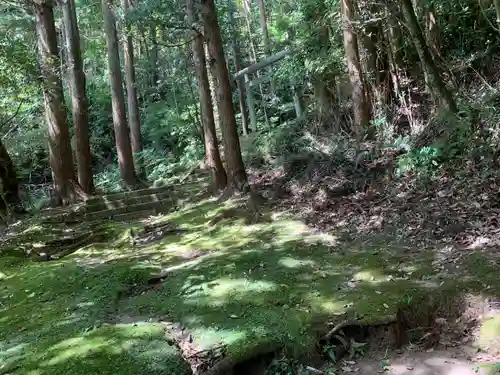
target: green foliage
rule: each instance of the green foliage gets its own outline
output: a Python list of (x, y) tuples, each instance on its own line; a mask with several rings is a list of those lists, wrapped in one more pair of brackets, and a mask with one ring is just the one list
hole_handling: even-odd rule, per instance
[(270, 132), (260, 134), (254, 139), (253, 144), (252, 151), (250, 155), (250, 159), (257, 158), (263, 158), (267, 161), (281, 161), (291, 154), (298, 154), (307, 149), (309, 143), (304, 136), (301, 122), (293, 122), (281, 125), (274, 128)]
[(289, 358), (284, 357), (279, 359), (274, 359), (266, 371), (265, 375), (298, 375), (299, 365), (297, 361)]
[(333, 363), (336, 363), (338, 359), (337, 357), (336, 359), (335, 349), (336, 351), (336, 345), (332, 344), (328, 344), (324, 346), (323, 346), (322, 350), (323, 354), (329, 358)]
[(119, 168), (115, 165), (109, 165), (102, 171), (94, 175), (94, 184), (97, 191), (108, 192), (117, 192), (122, 190), (122, 181), (120, 175)]
[(430, 177), (439, 166), (438, 159), (440, 155), (440, 151), (437, 147), (427, 146), (420, 149), (413, 150), (408, 153), (401, 156), (398, 160), (396, 174), (399, 176), (410, 173), (413, 173), (422, 177)]

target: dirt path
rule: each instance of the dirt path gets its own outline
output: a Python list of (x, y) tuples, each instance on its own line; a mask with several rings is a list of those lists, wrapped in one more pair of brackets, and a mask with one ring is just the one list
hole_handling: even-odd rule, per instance
[(345, 370), (341, 373), (346, 374), (355, 372), (359, 375), (373, 375), (379, 373), (384, 373), (388, 375), (473, 375), (477, 374), (484, 375), (499, 373), (500, 367), (497, 362), (476, 356), (472, 347), (459, 347), (442, 350), (424, 351), (425, 352), (411, 351), (400, 354), (394, 353), (390, 355), (385, 359), (380, 360), (374, 359), (363, 359), (350, 366), (344, 366)]

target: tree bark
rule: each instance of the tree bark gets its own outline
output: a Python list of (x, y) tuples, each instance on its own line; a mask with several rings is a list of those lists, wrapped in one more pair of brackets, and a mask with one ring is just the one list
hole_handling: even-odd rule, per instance
[[(257, 0), (257, 4), (259, 9), (259, 15), (261, 28), (263, 37), (264, 51), (266, 57), (271, 55), (271, 48), (269, 36), (267, 19), (266, 12), (266, 7), (265, 0)], [(273, 79), (270, 80), (270, 90), (272, 95), (276, 94), (275, 93), (275, 83)], [(272, 74), (272, 67), (269, 67), (270, 74)]]
[(352, 96), (354, 116), (354, 132), (359, 142), (368, 126), (370, 121), (370, 110), (366, 96), (366, 91), (362, 75), (358, 46), (358, 41), (356, 33), (353, 29), (354, 11), (354, 0), (341, 0), (341, 6), (343, 25), (344, 29), (343, 33), (344, 45), (350, 82), (352, 87)]
[(404, 60), (402, 51), (403, 51), (402, 35), (399, 20), (400, 13), (399, 9), (391, 4), (386, 10), (385, 14), (386, 18), (386, 24), (384, 36), (388, 43), (386, 49), (390, 75), (391, 79), (391, 86), (393, 93), (393, 97), (398, 99), (401, 103), (405, 100), (401, 92), (401, 75), (405, 74)]
[(404, 70), (403, 45), (401, 29), (398, 18), (400, 14), (398, 7), (391, 6), (387, 11), (386, 15), (387, 25), (387, 33), (391, 48), (391, 51), (394, 63), (397, 70)]
[[(150, 56), (151, 60), (150, 63), (151, 75), (151, 79), (152, 87), (155, 88), (158, 86), (159, 75), (158, 72), (158, 51), (157, 34), (157, 30), (156, 23), (151, 22), (150, 27), (151, 51)], [(155, 97), (157, 94), (155, 92)]]
[[(206, 65), (203, 37), (199, 32), (192, 43), (193, 61), (198, 85), (199, 99), (201, 110), (203, 130), (203, 135), (205, 147), (205, 160), (207, 165), (211, 172), (214, 191), (220, 190), (226, 187), (227, 181), (227, 177), (221, 160), (216, 133), (211, 94), (209, 80)], [(188, 22), (193, 25), (196, 20), (195, 8), (193, 0), (186, 0), (186, 9)]]
[(411, 0), (401, 0), (403, 14), (421, 62), (427, 81), (428, 79), (427, 86), (431, 88), (431, 92), (436, 101), (452, 112), (457, 112), (457, 106), (450, 91), (446, 87), (440, 76), (439, 71), (435, 63), (427, 45), (414, 10)]
[(107, 45), (108, 58), (109, 80), (111, 89), (112, 103), (112, 111), (116, 145), (118, 157), (118, 164), (121, 177), (127, 188), (134, 189), (140, 185), (134, 167), (133, 157), (128, 126), (127, 125), (124, 95), (122, 83), (122, 74), (120, 64), (117, 33), (115, 17), (112, 11), (108, 0), (102, 0), (102, 7)]
[(218, 83), (217, 89), (220, 121), (224, 147), (224, 154), (228, 175), (228, 180), (230, 187), (245, 192), (249, 191), (249, 186), (241, 152), (232, 98), (232, 93), (228, 71), (225, 59), (222, 40), (214, 0), (201, 0), (201, 9), (205, 35), (212, 59), (211, 64)]
[(215, 123), (216, 129), (221, 129), (220, 122), (219, 107), (217, 95), (216, 91), (217, 85), (216, 79), (213, 73), (211, 64), (212, 60), (207, 42), (204, 39), (204, 51), (205, 55), (206, 69), (209, 81), (210, 93)]
[(80, 39), (76, 13), (76, 9), (74, 0), (66, 0), (62, 5), (68, 61), (68, 71), (70, 79), (70, 89), (71, 93), (73, 122), (75, 128), (76, 144), (76, 156), (78, 181), (80, 185), (85, 193), (90, 193), (94, 190), (92, 167), (92, 161), (89, 137), (88, 110), (88, 104), (86, 94), (86, 80), (80, 47)]
[[(231, 27), (231, 43), (233, 58), (234, 67), (236, 72), (241, 71), (241, 61), (238, 30), (236, 23), (234, 19), (234, 0), (229, 0), (228, 8), (228, 22)], [(248, 135), (249, 131), (248, 120), (247, 106), (245, 100), (245, 84), (243, 78), (240, 78), (236, 80), (238, 94), (238, 98), (240, 110), (242, 121), (242, 130), (244, 135)]]
[(426, 7), (425, 11), (426, 27), (426, 38), (431, 51), (434, 57), (439, 57), (441, 54), (441, 50), (440, 33), (439, 26), (437, 22), (437, 18), (436, 9), (434, 3), (430, 2)]
[(20, 211), (24, 212), (19, 195), (19, 185), (14, 166), (9, 154), (2, 141), (0, 139), (0, 179), (2, 186), (1, 194), (3, 199), (0, 200), (0, 210), (5, 211), (11, 208), (15, 211)]
[(57, 205), (66, 205), (76, 202), (83, 192), (76, 182), (73, 167), (73, 159), (68, 126), (59, 61), (56, 30), (52, 5), (46, 2), (34, 3), (34, 8), (39, 57), (44, 96), (45, 116), (48, 127), (49, 157), (53, 178), (53, 203)]
[[(126, 33), (123, 43), (123, 55), (126, 83), (128, 108), (128, 112), (130, 131), (131, 145), (134, 156), (134, 161), (136, 170), (139, 174), (143, 174), (144, 170), (140, 163), (138, 155), (142, 150), (142, 145), (141, 124), (139, 107), (137, 95), (137, 91), (135, 67), (134, 49), (132, 36), (130, 32), (130, 26), (127, 24), (124, 29)], [(131, 7), (130, 0), (121, 0), (123, 11), (127, 14)]]

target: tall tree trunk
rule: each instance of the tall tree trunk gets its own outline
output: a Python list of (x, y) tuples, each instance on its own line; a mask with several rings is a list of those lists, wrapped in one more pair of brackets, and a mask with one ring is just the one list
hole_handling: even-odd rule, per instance
[(34, 8), (39, 57), (43, 84), (45, 115), (48, 128), (49, 150), (49, 157), (54, 183), (53, 197), (55, 205), (66, 205), (77, 201), (83, 192), (76, 182), (73, 167), (73, 160), (64, 97), (60, 71), (56, 30), (52, 5), (45, 2), (34, 3)]
[[(251, 64), (257, 63), (258, 58), (257, 53), (253, 39), (252, 14), (251, 3), (252, 5), (252, 0), (243, 0), (243, 11), (247, 26), (248, 39), (250, 46), (248, 53), (249, 59)], [(261, 103), (263, 111), (265, 121), (268, 128), (270, 127), (270, 123), (267, 114), (265, 98), (264, 91), (262, 83), (259, 83), (258, 85), (261, 96)], [(261, 73), (262, 72), (258, 71), (254, 74), (260, 79)], [(252, 90), (247, 83), (247, 89), (248, 91)], [(249, 75), (247, 80), (247, 81), (251, 81)], [(253, 130), (256, 131), (256, 129)]]
[[(150, 56), (151, 82), (153, 88), (157, 88), (158, 84), (159, 77), (158, 70), (158, 54), (157, 31), (156, 22), (151, 22), (150, 27), (151, 51)], [(155, 97), (156, 95), (158, 93), (155, 93)]]
[(75, 128), (76, 144), (76, 156), (78, 181), (84, 192), (89, 193), (94, 190), (92, 167), (92, 161), (89, 137), (88, 110), (88, 106), (86, 94), (86, 79), (84, 71), (80, 47), (80, 39), (74, 0), (66, 0), (62, 5), (68, 61), (68, 70), (70, 78), (70, 89), (71, 93), (73, 122)]
[[(124, 29), (126, 33), (123, 43), (124, 57), (124, 66), (126, 78), (127, 97), (128, 105), (128, 113), (130, 130), (131, 144), (136, 170), (139, 174), (143, 174), (144, 170), (140, 163), (138, 155), (142, 150), (142, 145), (141, 124), (139, 107), (137, 93), (134, 52), (132, 35), (130, 31), (130, 27), (128, 23)], [(124, 11), (126, 15), (130, 9), (130, 0), (121, 0), (123, 12)]]
[[(389, 107), (391, 100), (391, 92), (390, 76), (388, 73), (388, 46), (384, 39), (382, 21), (370, 19), (365, 21), (365, 26), (362, 32), (361, 42), (363, 53), (362, 64), (364, 72), (364, 78), (367, 101), (370, 107), (371, 117), (384, 118), (386, 123), (390, 123), (388, 119), (391, 114)], [(374, 18), (380, 17), (380, 11), (378, 5), (372, 4), (365, 9), (365, 14), (369, 14)], [(369, 133), (373, 137), (375, 129), (371, 126)]]
[(435, 5), (432, 1), (426, 7), (425, 11), (426, 31), (426, 38), (431, 52), (435, 58), (441, 56), (441, 50), (440, 33), (439, 26), (437, 22), (437, 17)]
[(210, 55), (208, 44), (204, 40), (204, 51), (205, 55), (206, 69), (209, 81), (210, 89), (210, 94), (212, 105), (216, 130), (221, 128), (220, 122), (219, 107), (217, 95), (216, 90), (218, 85), (217, 84), (216, 79), (213, 73), (211, 63), (213, 59)]
[[(259, 9), (259, 14), (260, 22), (263, 38), (264, 50), (266, 58), (271, 55), (271, 48), (268, 29), (268, 25), (266, 13), (266, 7), (265, 0), (257, 0), (257, 4)], [(275, 83), (273, 79), (270, 79), (270, 87), (271, 95), (275, 95)], [(272, 65), (267, 69), (272, 75)]]
[(205, 35), (212, 59), (211, 64), (218, 83), (217, 91), (218, 97), (219, 111), (224, 148), (224, 155), (227, 168), (229, 185), (237, 190), (247, 192), (249, 188), (247, 177), (242, 157), (232, 99), (232, 93), (227, 66), (225, 59), (222, 40), (214, 0), (201, 0), (201, 9)]
[[(203, 36), (198, 33), (192, 43), (193, 62), (197, 79), (202, 118), (203, 131), (205, 148), (205, 161), (212, 174), (212, 181), (214, 190), (220, 190), (226, 187), (227, 181), (227, 176), (221, 161), (215, 127), (215, 125), (209, 80), (207, 72), (204, 47)], [(194, 5), (194, 0), (186, 0), (187, 19), (190, 24), (196, 23), (196, 17)]]
[(400, 14), (399, 9), (395, 6), (391, 6), (386, 13), (387, 26), (387, 30), (388, 38), (390, 43), (393, 59), (396, 66), (398, 70), (404, 70), (403, 51), (403, 42), (401, 30), (398, 17)]
[(126, 117), (125, 103), (122, 82), (122, 74), (120, 64), (117, 33), (115, 17), (111, 9), (108, 0), (102, 0), (102, 7), (108, 54), (108, 58), (109, 80), (111, 89), (113, 121), (118, 159), (118, 164), (121, 177), (127, 188), (134, 189), (138, 187), (139, 183), (134, 167), (133, 157)]
[(402, 10), (412, 38), (425, 73), (426, 79), (428, 80), (427, 84), (431, 89), (431, 91), (435, 99), (452, 112), (457, 112), (457, 106), (450, 91), (446, 87), (440, 76), (439, 71), (434, 61), (427, 45), (414, 10), (411, 0), (401, 0)]
[[(242, 69), (240, 51), (238, 29), (234, 17), (234, 0), (229, 0), (228, 8), (228, 22), (231, 27), (231, 43), (234, 67), (236, 72), (240, 71)], [(248, 117), (247, 108), (245, 100), (245, 85), (243, 77), (236, 80), (238, 92), (238, 97), (240, 110), (242, 121), (242, 130), (244, 135), (248, 135)]]
[(2, 187), (2, 198), (0, 201), (0, 212), (11, 208), (15, 211), (24, 211), (19, 195), (19, 185), (14, 166), (9, 154), (2, 141), (0, 139), (0, 179)]
[(401, 75), (403, 75), (405, 70), (402, 50), (403, 52), (402, 35), (398, 17), (400, 14), (399, 9), (395, 6), (392, 5), (387, 8), (385, 13), (386, 19), (386, 24), (384, 36), (387, 41), (387, 45), (386, 49), (391, 80), (391, 85), (393, 92), (393, 96), (401, 102), (404, 100), (401, 91)]
[(357, 33), (353, 30), (354, 10), (354, 0), (341, 0), (342, 19), (344, 24), (344, 30), (343, 34), (345, 51), (350, 81), (352, 88), (352, 94), (354, 117), (354, 131), (359, 142), (368, 126), (370, 121), (370, 110), (366, 96), (366, 91), (364, 85), (359, 55)]
[(63, 86), (64, 82), (65, 74), (67, 70), (67, 53), (65, 47), (66, 35), (65, 29), (65, 25), (60, 25), (59, 29), (56, 26), (57, 40), (57, 44), (59, 48), (59, 53), (60, 67), (61, 75), (63, 82)]

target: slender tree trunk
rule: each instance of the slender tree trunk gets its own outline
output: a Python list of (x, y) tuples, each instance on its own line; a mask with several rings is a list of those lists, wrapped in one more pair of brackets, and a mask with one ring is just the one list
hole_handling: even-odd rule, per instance
[(387, 31), (388, 37), (390, 44), (394, 63), (398, 70), (403, 70), (404, 68), (403, 49), (403, 45), (401, 29), (398, 18), (400, 14), (398, 7), (391, 7), (387, 11), (386, 15), (387, 25)]
[(151, 74), (151, 79), (152, 87), (156, 88), (158, 85), (159, 76), (158, 71), (158, 51), (157, 34), (157, 30), (156, 23), (151, 22), (150, 28), (151, 50), (150, 56), (151, 60), (150, 62)]
[(249, 188), (247, 177), (241, 153), (239, 140), (232, 99), (232, 93), (229, 76), (224, 54), (223, 46), (214, 0), (201, 0), (201, 9), (205, 35), (212, 59), (213, 71), (216, 76), (218, 84), (217, 92), (218, 96), (219, 111), (224, 147), (224, 155), (227, 168), (229, 185), (237, 190), (247, 192)]
[(24, 211), (19, 195), (19, 185), (14, 166), (9, 154), (2, 141), (0, 139), (0, 179), (2, 186), (1, 194), (3, 199), (0, 200), (0, 212), (11, 208), (15, 211)]
[(39, 57), (42, 77), (46, 120), (48, 127), (49, 149), (49, 158), (54, 181), (53, 203), (59, 205), (65, 205), (75, 202), (79, 197), (83, 197), (83, 192), (76, 182), (73, 167), (73, 160), (63, 91), (59, 61), (56, 30), (52, 5), (45, 2), (34, 3), (34, 8)]
[[(186, 81), (189, 88), (190, 98), (192, 103), (194, 103), (194, 119), (200, 138), (205, 145), (205, 139), (203, 121), (200, 115), (201, 106), (201, 102), (200, 98), (196, 99), (193, 86), (194, 85), (199, 91), (197, 71), (195, 67), (194, 74), (195, 72), (195, 79), (193, 83), (192, 76), (190, 67), (194, 67), (195, 60), (194, 62), (193, 44), (190, 49), (186, 49), (185, 65)], [(186, 7), (188, 10), (188, 6), (194, 6), (187, 2)], [(206, 64), (205, 66), (205, 74), (206, 72)], [(188, 21), (190, 19), (188, 15)], [(202, 46), (203, 48), (203, 41)], [(213, 112), (212, 115), (213, 118)]]
[[(229, 0), (228, 21), (231, 26), (231, 43), (233, 58), (234, 67), (236, 72), (240, 71), (242, 68), (241, 62), (240, 49), (238, 39), (239, 39), (238, 30), (234, 17), (234, 0)], [(238, 97), (240, 110), (242, 121), (242, 130), (244, 135), (248, 135), (248, 117), (247, 108), (245, 100), (245, 84), (243, 78), (236, 79), (236, 81), (238, 92)]]
[[(137, 91), (135, 67), (134, 50), (133, 41), (129, 24), (124, 29), (126, 33), (123, 43), (123, 55), (127, 92), (128, 112), (130, 131), (131, 145), (134, 156), (135, 167), (137, 172), (142, 175), (144, 171), (142, 165), (141, 167), (138, 154), (142, 151), (142, 145), (141, 124), (139, 107), (137, 95)], [(130, 10), (130, 0), (122, 0), (122, 8), (126, 15)]]
[(127, 125), (125, 104), (119, 55), (118, 42), (115, 17), (111, 10), (109, 0), (102, 0), (102, 8), (104, 19), (104, 25), (107, 43), (108, 55), (109, 80), (111, 89), (113, 120), (116, 146), (118, 157), (118, 164), (122, 180), (129, 189), (135, 189), (140, 185), (134, 167), (133, 157), (128, 126)]
[[(257, 0), (257, 4), (259, 9), (259, 15), (261, 28), (263, 37), (264, 51), (266, 57), (271, 56), (271, 48), (269, 34), (268, 29), (268, 25), (266, 13), (266, 7), (265, 0)], [(270, 81), (270, 87), (271, 95), (275, 95), (275, 83), (272, 78)], [(267, 69), (271, 75), (272, 73), (272, 65)]]
[(354, 11), (355, 8), (352, 0), (341, 0), (342, 19), (344, 24), (344, 45), (350, 81), (352, 88), (352, 95), (354, 115), (354, 131), (359, 142), (363, 134), (369, 125), (370, 117), (370, 109), (367, 102), (366, 93), (363, 80), (359, 55), (357, 35), (353, 29)]
[[(249, 45), (250, 43), (250, 48), (248, 51), (249, 59), (251, 64), (255, 64), (258, 58), (257, 53), (253, 39), (252, 14), (251, 6), (252, 0), (243, 0), (243, 11), (247, 26)], [(264, 118), (267, 126), (269, 129), (270, 125), (269, 120), (267, 114), (265, 98), (264, 91), (262, 83), (259, 83), (259, 91), (261, 95), (261, 103), (264, 114)], [(261, 75), (261, 72), (257, 71), (255, 74), (259, 79)], [(247, 85), (247, 90), (251, 90), (250, 86)], [(250, 76), (247, 77), (250, 78)]]
[(435, 99), (452, 112), (457, 112), (457, 106), (450, 91), (446, 87), (440, 76), (439, 71), (434, 61), (427, 45), (413, 8), (411, 0), (401, 0), (402, 8), (407, 24), (426, 76), (428, 81), (427, 84), (431, 89), (431, 91)]
[(401, 91), (401, 75), (403, 75), (405, 71), (403, 55), (402, 53), (403, 49), (401, 30), (398, 17), (400, 13), (399, 9), (395, 6), (389, 6), (386, 10), (385, 17), (386, 15), (386, 26), (384, 36), (388, 43), (386, 49), (393, 93), (394, 97), (399, 99), (400, 103), (404, 101)]
[(378, 30), (373, 24), (365, 27), (364, 32), (360, 34), (359, 45), (361, 52), (360, 57), (363, 74), (363, 81), (365, 90), (366, 102), (370, 112), (370, 117), (373, 116), (376, 109), (375, 106), (379, 99), (379, 91), (380, 72), (377, 65), (378, 56), (377, 45), (377, 38)]
[[(66, 34), (65, 29), (65, 25), (60, 25), (59, 29), (56, 26), (57, 38), (57, 44), (59, 48), (59, 55), (60, 67), (61, 75), (62, 79), (65, 78), (65, 73), (67, 70), (67, 53), (65, 48)], [(64, 84), (64, 79), (63, 81), (63, 86)]]
[(431, 52), (435, 58), (441, 56), (441, 52), (440, 33), (439, 26), (437, 22), (437, 18), (436, 9), (434, 3), (430, 2), (426, 7), (425, 11), (426, 27), (426, 38)]
[(68, 70), (70, 78), (70, 89), (71, 93), (73, 122), (75, 128), (76, 142), (76, 156), (78, 181), (84, 192), (89, 193), (94, 190), (92, 167), (92, 161), (89, 137), (88, 110), (88, 106), (86, 94), (86, 81), (80, 47), (80, 39), (74, 0), (66, 0), (62, 5), (68, 61)]
[[(209, 80), (207, 72), (204, 47), (203, 36), (199, 33), (192, 42), (193, 60), (198, 85), (199, 99), (201, 109), (205, 148), (205, 161), (212, 174), (212, 182), (215, 191), (225, 188), (227, 183), (227, 176), (221, 161), (215, 127), (215, 125)], [(194, 24), (197, 18), (195, 13), (194, 0), (186, 0), (187, 19), (190, 24)]]

